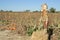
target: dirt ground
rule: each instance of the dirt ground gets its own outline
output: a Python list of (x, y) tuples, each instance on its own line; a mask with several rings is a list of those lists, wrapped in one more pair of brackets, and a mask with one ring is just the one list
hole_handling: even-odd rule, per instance
[(0, 40), (29, 40), (31, 38), (27, 36), (19, 36), (21, 35), (11, 33), (11, 31), (10, 30), (6, 30), (4, 31), (0, 31)]

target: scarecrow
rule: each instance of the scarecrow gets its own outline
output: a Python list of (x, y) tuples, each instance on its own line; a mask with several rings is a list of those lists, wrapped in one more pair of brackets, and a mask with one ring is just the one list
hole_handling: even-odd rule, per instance
[(43, 21), (43, 28), (45, 29), (46, 28), (47, 30), (48, 26), (48, 20), (47, 9), (47, 7), (48, 9), (47, 4), (44, 4), (40, 7), (42, 7), (41, 12), (41, 21)]

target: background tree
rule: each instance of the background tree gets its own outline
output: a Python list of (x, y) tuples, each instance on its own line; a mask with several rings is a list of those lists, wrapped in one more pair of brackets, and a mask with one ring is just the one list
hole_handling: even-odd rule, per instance
[(51, 7), (49, 11), (53, 13), (57, 12), (56, 11), (56, 9), (52, 7), (52, 9)]
[(4, 12), (4, 10), (0, 10), (2, 12)]
[(26, 10), (25, 12), (30, 12), (30, 10)]
[(11, 9), (9, 12), (13, 12)]
[(38, 10), (34, 10), (36, 11), (32, 11), (35, 12), (40, 12)]

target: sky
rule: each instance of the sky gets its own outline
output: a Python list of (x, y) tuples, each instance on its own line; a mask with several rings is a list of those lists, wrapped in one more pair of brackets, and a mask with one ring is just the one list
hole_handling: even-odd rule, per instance
[(48, 5), (48, 9), (50, 9), (52, 7), (57, 8), (55, 9), (59, 11), (60, 9), (60, 0), (0, 0), (0, 10), (5, 10), (5, 11), (9, 10), (16, 11), (23, 11), (28, 10), (32, 11), (39, 10), (37, 11), (41, 10), (41, 5), (45, 3)]

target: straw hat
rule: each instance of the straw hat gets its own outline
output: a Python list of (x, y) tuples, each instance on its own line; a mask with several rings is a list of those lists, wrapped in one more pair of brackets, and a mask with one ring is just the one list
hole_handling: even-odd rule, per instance
[(46, 3), (44, 4), (42, 4), (41, 8), (42, 6), (42, 10), (44, 10), (48, 9), (48, 7)]

